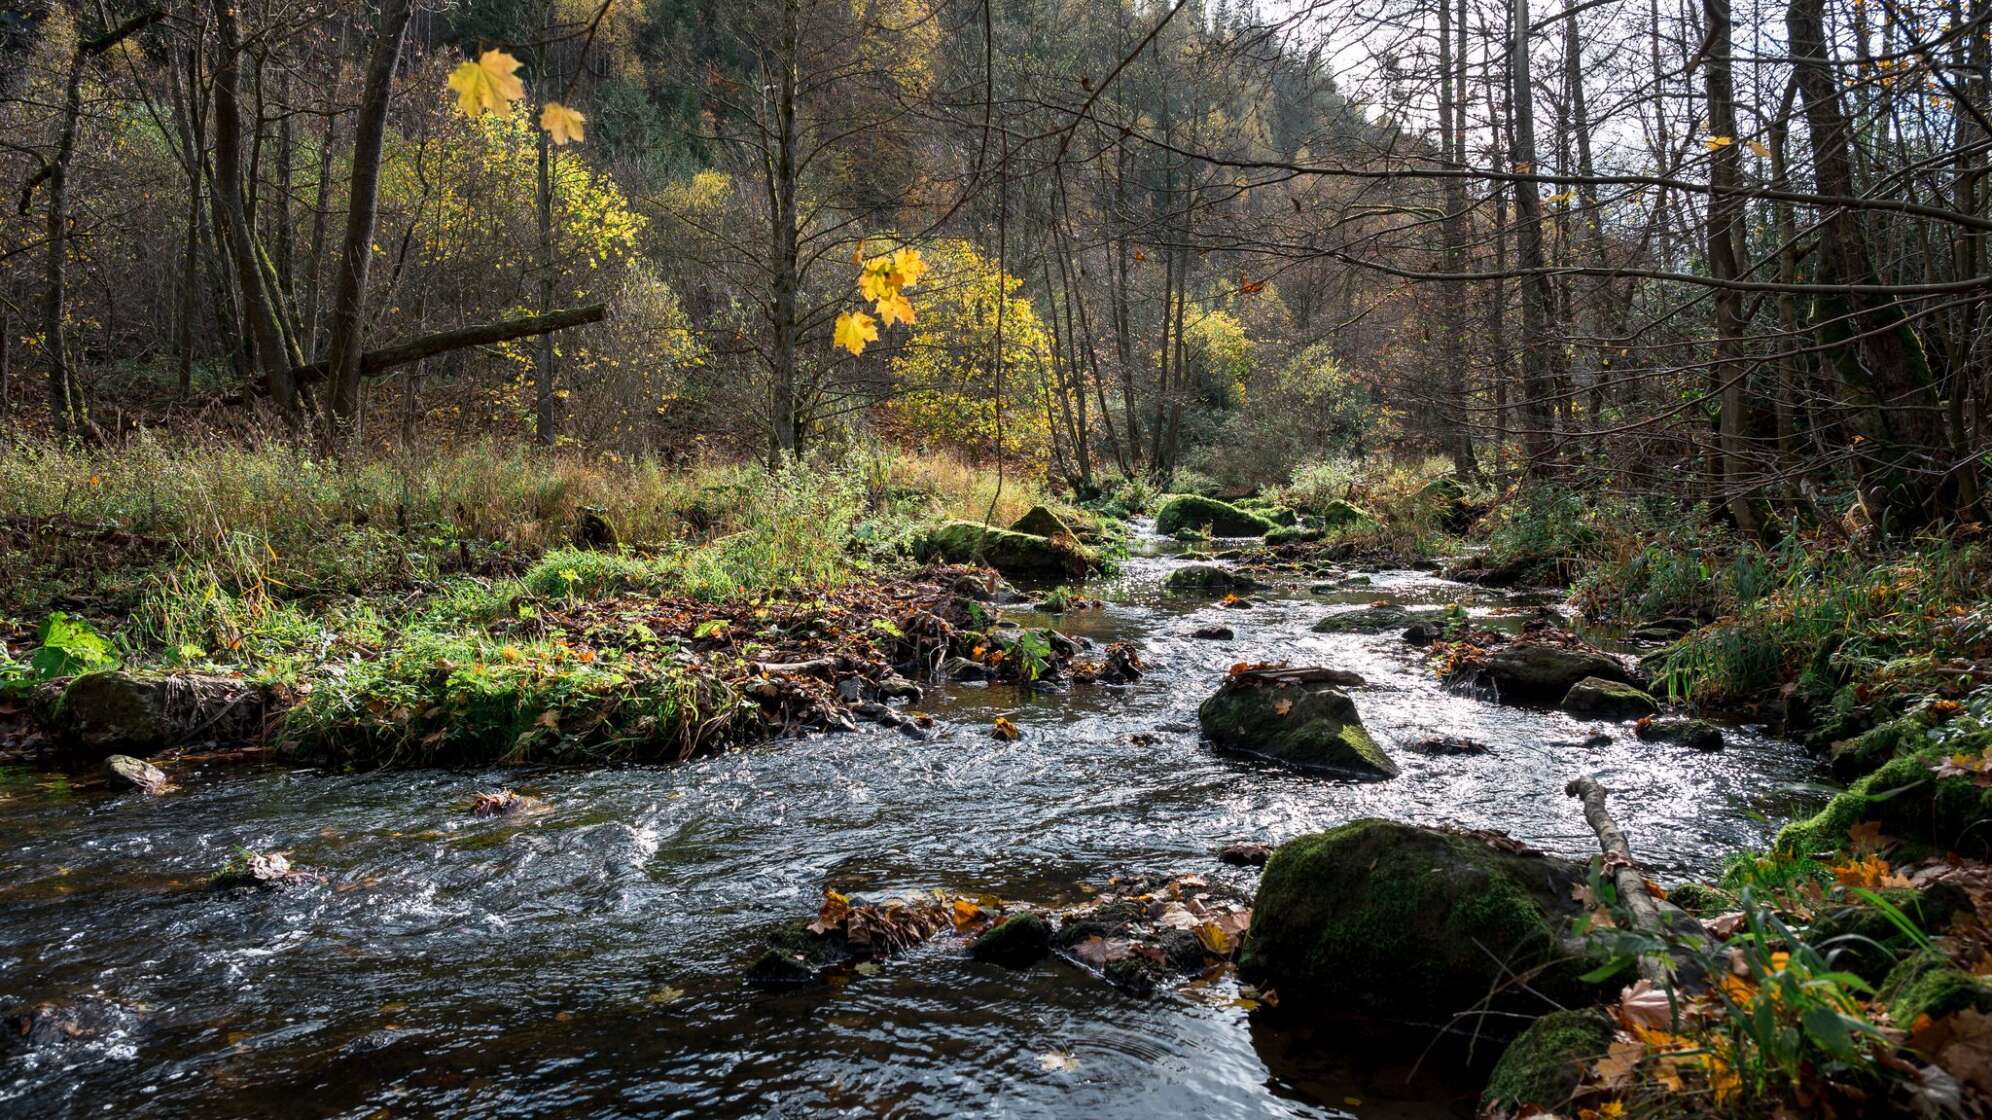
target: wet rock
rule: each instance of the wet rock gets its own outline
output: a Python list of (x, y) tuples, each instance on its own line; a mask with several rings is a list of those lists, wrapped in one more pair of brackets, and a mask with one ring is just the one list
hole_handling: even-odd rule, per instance
[(187, 673), (145, 673), (110, 670), (79, 675), (67, 684), (42, 716), (50, 738), (68, 752), (104, 757), (114, 753), (143, 757), (168, 748), (211, 741), (242, 742), (261, 738), (267, 693), (250, 683), (227, 676)]
[(1264, 866), (1272, 854), (1273, 848), (1268, 844), (1256, 842), (1240, 842), (1227, 845), (1219, 851), (1219, 859), (1224, 863), (1242, 866)]
[(1401, 634), (1402, 639), (1412, 646), (1422, 648), (1443, 639), (1446, 635), (1446, 628), (1442, 623), (1435, 621), (1420, 621), (1410, 625)]
[(1376, 605), (1365, 608), (1330, 615), (1317, 621), (1311, 628), (1315, 633), (1344, 634), (1372, 634), (1398, 629), (1417, 619), (1417, 613), (1400, 606), (1390, 605)]
[(876, 683), (876, 693), (881, 700), (895, 700), (916, 703), (922, 699), (923, 692), (919, 685), (901, 676), (890, 675)]
[(1051, 950), (1051, 925), (1042, 917), (1033, 913), (1023, 913), (1010, 916), (978, 937), (969, 947), (969, 955), (975, 959), (1011, 968), (1024, 968), (1048, 956)]
[(1560, 705), (1562, 710), (1578, 718), (1608, 720), (1631, 720), (1655, 715), (1660, 710), (1657, 703), (1647, 692), (1628, 684), (1588, 676), (1570, 687)]
[(798, 920), (783, 923), (767, 936), (764, 948), (743, 971), (743, 978), (751, 985), (762, 987), (785, 987), (815, 983), (824, 969), (849, 962), (853, 956), (843, 938), (817, 934), (810, 931), (808, 922)]
[(1196, 639), (1207, 640), (1228, 641), (1234, 639), (1235, 635), (1233, 628), (1221, 625), (1205, 625), (1193, 630), (1191, 636)]
[(1471, 738), (1452, 736), (1438, 736), (1423, 739), (1408, 744), (1408, 748), (1414, 752), (1431, 756), (1479, 755), (1489, 753), (1490, 748), (1484, 744)]
[(1177, 495), (1166, 501), (1158, 510), (1156, 516), (1156, 531), (1164, 535), (1173, 535), (1183, 530), (1198, 530), (1220, 537), (1260, 537), (1277, 526), (1269, 519), (1219, 500), (1195, 495)]
[(1203, 591), (1208, 592), (1234, 592), (1254, 589), (1260, 586), (1259, 582), (1249, 574), (1234, 569), (1212, 564), (1190, 564), (1172, 571), (1164, 580), (1165, 589), (1177, 592)]
[(847, 704), (856, 704), (865, 699), (865, 682), (862, 678), (851, 676), (839, 680), (836, 685), (836, 690), (839, 700)]
[(1672, 717), (1641, 720), (1634, 733), (1641, 741), (1674, 743), (1705, 751), (1721, 750), (1725, 744), (1724, 737), (1718, 726), (1705, 720), (1689, 718)]
[(143, 1018), (139, 1009), (95, 994), (59, 1001), (46, 1001), (12, 1011), (0, 1020), (0, 1047), (38, 1051), (120, 1037), (134, 1033), (143, 1026)]
[(174, 789), (166, 774), (154, 765), (127, 755), (115, 754), (106, 759), (105, 770), (115, 784), (131, 787), (149, 795), (157, 795)]
[(1247, 609), (1257, 605), (1256, 601), (1242, 597), (1229, 597), (1219, 605), (1225, 609)]
[(1327, 669), (1274, 669), (1235, 673), (1198, 710), (1202, 732), (1218, 749), (1262, 757), (1295, 767), (1366, 779), (1395, 777), (1400, 769), (1364, 729), (1354, 702), (1334, 685), (1355, 675)]
[(1562, 1002), (1581, 1002), (1592, 993), (1579, 979), (1592, 962), (1568, 959), (1560, 937), (1576, 908), (1571, 889), (1586, 881), (1586, 866), (1536, 853), (1499, 834), (1463, 833), (1369, 818), (1289, 842), (1276, 849), (1261, 878), (1239, 972), (1253, 984), (1278, 990), (1283, 1010), (1362, 1011), (1393, 1018), (1435, 1022), (1490, 999), (1495, 1009), (1541, 1003), (1505, 981), (1538, 968), (1530, 987)]
[(986, 666), (969, 658), (957, 655), (948, 658), (940, 665), (939, 674), (943, 679), (971, 682), (985, 682), (994, 678), (994, 673)]
[(251, 887), (269, 890), (323, 882), (323, 876), (311, 871), (294, 867), (284, 852), (258, 853), (244, 847), (228, 859), (210, 878), (210, 885), (218, 889)]
[(914, 547), (917, 557), (923, 562), (942, 560), (953, 563), (983, 562), (1004, 575), (1039, 578), (1082, 577), (1098, 563), (1090, 551), (1071, 539), (1038, 536), (956, 520), (935, 528)]
[(1602, 652), (1543, 641), (1522, 640), (1503, 645), (1488, 653), (1478, 670), (1480, 677), (1495, 688), (1503, 702), (1554, 704), (1567, 695), (1573, 685), (1587, 678), (1597, 678), (1603, 681), (1637, 685), (1637, 679), (1620, 663)]
[(470, 808), (471, 815), (483, 819), (503, 817), (542, 815), (551, 811), (551, 806), (541, 799), (521, 794), (509, 789), (481, 792), (473, 798)]
[(1482, 1109), (1486, 1115), (1523, 1115), (1533, 1112), (1562, 1113), (1590, 1065), (1607, 1054), (1614, 1035), (1613, 1023), (1594, 1009), (1555, 1011), (1537, 1020), (1507, 1047), (1492, 1072), (1482, 1098)]

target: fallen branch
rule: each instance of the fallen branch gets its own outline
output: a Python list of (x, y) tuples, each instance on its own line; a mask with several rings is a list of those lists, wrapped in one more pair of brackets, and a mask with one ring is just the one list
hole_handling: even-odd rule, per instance
[[(1581, 798), (1586, 820), (1599, 839), (1604, 855), (1603, 868), (1612, 878), (1618, 897), (1635, 928), (1658, 934), (1666, 927), (1656, 900), (1648, 890), (1645, 878), (1634, 861), (1627, 840), (1606, 806), (1606, 789), (1590, 777), (1579, 777), (1566, 784), (1566, 795)], [(1668, 972), (1665, 953), (1641, 954), (1637, 963), (1640, 975), (1658, 985), (1662, 984)]]
[[(605, 305), (598, 304), (456, 328), (402, 340), (364, 353), (361, 358), (361, 373), (364, 378), (379, 377), (394, 369), (443, 353), (465, 348), (490, 345), (602, 321), (606, 315)], [(304, 386), (324, 380), (329, 372), (328, 362), (320, 361), (294, 367), (290, 373), (297, 385)], [(267, 392), (267, 385), (260, 381), (254, 386), (257, 393)]]

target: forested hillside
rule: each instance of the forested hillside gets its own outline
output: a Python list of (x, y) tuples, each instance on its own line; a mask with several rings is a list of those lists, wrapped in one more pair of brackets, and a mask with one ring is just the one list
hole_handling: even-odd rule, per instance
[(0, 1113), (909, 1116), (1975, 1117), (1992, 1111), (1992, 417), (1992, 3), (1987, 0), (1004, 0), (30, 0), (0, 9), (0, 524)]

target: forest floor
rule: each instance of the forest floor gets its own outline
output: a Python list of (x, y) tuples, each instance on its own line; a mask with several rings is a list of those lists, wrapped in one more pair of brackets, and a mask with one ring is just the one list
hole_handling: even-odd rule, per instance
[[(469, 455), (408, 471), (323, 472), (282, 452), (188, 456), (155, 447), (93, 461), (25, 451), (0, 464), (0, 552), (15, 577), (0, 600), (0, 746), (19, 757), (61, 750), (207, 753), (222, 730), (333, 767), (673, 761), (738, 742), (876, 723), (917, 741), (934, 733), (917, 700), (935, 679), (1090, 685), (1140, 677), (1136, 644), (1075, 642), (1053, 626), (1006, 623), (1004, 606), (1058, 613), (1086, 603), (1063, 585), (1018, 597), (985, 568), (912, 560), (931, 527), (995, 510), (1004, 525), (1048, 500), (1027, 487), (998, 495), (981, 475), (931, 462), (780, 474), (733, 468), (623, 479)], [(1298, 523), (1271, 544), (1206, 543), (1193, 525), (1180, 534), (1228, 584), (1202, 588), (1249, 607), (1254, 585), (1451, 562), (1464, 581), (1562, 585), (1600, 633), (1633, 640), (1659, 703), (1761, 722), (1812, 745), (1848, 789), (1761, 851), (1736, 851), (1713, 881), (1653, 889), (1693, 921), (1644, 926), (1612, 888), (1613, 863), (1597, 860), (1580, 932), (1603, 939), (1621, 968), (1647, 957), (1673, 960), (1676, 991), (1633, 982), (1582, 1021), (1544, 1019), (1495, 1072), (1487, 1110), (1509, 1115), (1852, 1114), (1896, 1110), (1972, 1114), (1992, 1097), (1992, 830), (1992, 571), (1972, 530), (1916, 542), (1863, 542), (1832, 526), (1759, 550), (1712, 526), (1556, 493), (1509, 495), (1499, 507), (1403, 478), (1363, 496), (1362, 519), (1322, 528), (1344, 499), (1289, 493), (1239, 504), (1240, 516)], [(1434, 672), (1450, 672), (1508, 639), (1455, 612), (1420, 619)], [(65, 712), (60, 682), (96, 670), (121, 670), (136, 683), (117, 709), (124, 725)], [(1118, 520), (1155, 497), (1125, 494), (1086, 511), (1051, 503), (1110, 565), (1123, 547)]]

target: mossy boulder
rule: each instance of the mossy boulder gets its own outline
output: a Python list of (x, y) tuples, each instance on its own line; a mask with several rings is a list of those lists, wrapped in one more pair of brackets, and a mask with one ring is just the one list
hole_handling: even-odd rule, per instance
[(1010, 531), (1048, 538), (1058, 536), (1077, 537), (1073, 527), (1047, 506), (1040, 504), (1031, 507), (1026, 513), (1009, 527)]
[(761, 987), (787, 987), (817, 982), (824, 970), (851, 960), (853, 955), (842, 937), (820, 935), (810, 931), (808, 922), (797, 920), (781, 924), (768, 935), (763, 949), (743, 971), (743, 978), (750, 984)]
[(1847, 788), (1812, 817), (1786, 825), (1778, 834), (1774, 845), (1781, 851), (1798, 855), (1836, 851), (1846, 846), (1849, 827), (1867, 821), (1879, 822), (1884, 834), (1919, 849), (1957, 852), (1977, 858), (1992, 856), (1992, 788), (1981, 787), (1968, 775), (1938, 777), (1935, 769), (1943, 760), (1940, 750), (1900, 755)]
[(51, 739), (68, 752), (100, 758), (115, 754), (144, 757), (169, 748), (209, 742), (238, 743), (261, 738), (267, 695), (262, 688), (240, 679), (212, 674), (135, 672), (110, 670), (79, 675), (65, 685), (41, 717)]
[(1510, 1043), (1495, 1066), (1482, 1097), (1482, 1112), (1492, 1115), (1516, 1115), (1539, 1109), (1549, 1113), (1561, 1113), (1580, 1083), (1589, 1064), (1606, 1055), (1615, 1033), (1611, 1021), (1594, 1009), (1556, 1011), (1542, 1017)]
[(972, 958), (1011, 968), (1025, 967), (1047, 956), (1051, 949), (1052, 926), (1042, 917), (1033, 913), (1023, 913), (1010, 916), (978, 937), (970, 946), (968, 952)]
[(1176, 495), (1168, 499), (1158, 510), (1156, 516), (1156, 531), (1165, 535), (1174, 535), (1183, 530), (1200, 530), (1215, 536), (1234, 537), (1261, 536), (1276, 527), (1271, 519), (1216, 499), (1195, 495)]
[(1519, 640), (1500, 646), (1487, 655), (1479, 670), (1482, 679), (1496, 689), (1502, 702), (1552, 705), (1561, 701), (1575, 684), (1588, 678), (1633, 685), (1641, 683), (1620, 662), (1598, 651), (1541, 641)]
[(1399, 773), (1398, 767), (1364, 729), (1354, 702), (1336, 686), (1349, 683), (1351, 677), (1332, 670), (1298, 669), (1235, 673), (1199, 709), (1199, 721), (1204, 735), (1217, 749), (1256, 756), (1299, 768), (1365, 779), (1391, 778)]
[(1260, 582), (1248, 573), (1216, 564), (1194, 563), (1173, 570), (1164, 580), (1164, 588), (1173, 592), (1206, 592), (1219, 593), (1249, 590), (1262, 586)]
[(1854, 737), (1833, 742), (1828, 751), (1831, 769), (1840, 778), (1850, 780), (1871, 772), (1905, 751), (1916, 751), (1929, 746), (1929, 722), (1921, 713), (1912, 713), (1876, 726)]
[(1318, 513), (1319, 523), (1327, 530), (1376, 526), (1378, 522), (1374, 515), (1356, 504), (1340, 499), (1329, 501)]
[(1303, 526), (1280, 526), (1266, 532), (1264, 540), (1268, 546), (1275, 546), (1298, 543), (1313, 543), (1324, 539), (1326, 532), (1322, 528)]
[(1654, 715), (1659, 711), (1659, 705), (1648, 693), (1630, 684), (1588, 676), (1571, 686), (1559, 705), (1563, 711), (1580, 718), (1603, 720), (1632, 720)]
[(979, 560), (1007, 576), (1023, 578), (1082, 578), (1098, 563), (1093, 553), (1068, 537), (1055, 538), (984, 526), (973, 522), (953, 521), (933, 529), (916, 546), (916, 554), (922, 562), (972, 563)]
[[(1849, 898), (1846, 905), (1827, 910), (1814, 921), (1807, 937), (1808, 943), (1833, 955), (1834, 966), (1856, 974), (1871, 984), (1879, 984), (1895, 965), (1898, 957), (1917, 948), (1917, 941), (1897, 926), (1891, 916), (1865, 899)], [(1955, 883), (1941, 881), (1921, 889), (1887, 889), (1878, 895), (1927, 935), (1943, 934), (1956, 916), (1975, 912), (1969, 893)]]
[(1368, 818), (1288, 842), (1275, 851), (1262, 875), (1238, 968), (1249, 981), (1279, 991), (1283, 1010), (1356, 1011), (1415, 1022), (1441, 1020), (1491, 998), (1497, 1007), (1527, 1006), (1534, 999), (1506, 981), (1540, 968), (1531, 986), (1554, 999), (1579, 1003), (1592, 994), (1578, 978), (1592, 965), (1566, 955), (1561, 938), (1575, 910), (1571, 889), (1585, 881), (1585, 867), (1570, 861), (1498, 848), (1480, 836)]
[(1923, 1015), (1935, 1019), (1964, 1010), (1972, 1010), (1982, 1013), (1992, 1012), (1992, 988), (1985, 979), (1959, 968), (1947, 956), (1935, 949), (1924, 949), (1901, 960), (1888, 973), (1878, 992), (1895, 1025), (1907, 1028)]
[(1724, 748), (1725, 740), (1720, 727), (1706, 720), (1681, 717), (1642, 719), (1635, 732), (1640, 741), (1672, 743), (1704, 751), (1715, 751)]

